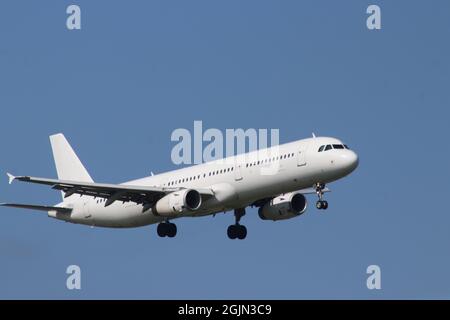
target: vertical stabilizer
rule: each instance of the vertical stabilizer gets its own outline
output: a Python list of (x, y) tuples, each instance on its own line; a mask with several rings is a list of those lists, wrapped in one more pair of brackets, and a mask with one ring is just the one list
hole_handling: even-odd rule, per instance
[(93, 182), (91, 177), (68, 142), (63, 134), (59, 133), (60, 134), (51, 135), (50, 140), (54, 159), (58, 177), (58, 179), (63, 180), (70, 180), (84, 182)]

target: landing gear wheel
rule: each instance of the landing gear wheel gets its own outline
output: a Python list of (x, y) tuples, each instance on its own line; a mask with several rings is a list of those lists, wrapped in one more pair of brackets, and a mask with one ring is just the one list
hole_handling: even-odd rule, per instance
[(245, 214), (245, 208), (239, 208), (241, 209), (237, 209), (234, 211), (235, 219), (235, 223), (234, 225), (230, 225), (227, 230), (227, 234), (230, 239), (237, 239), (242, 240), (246, 238), (247, 234), (247, 228), (244, 226), (239, 224), (240, 220)]
[(172, 238), (176, 236), (177, 232), (177, 228), (175, 224), (167, 222), (162, 222), (164, 223), (159, 223), (157, 227), (157, 233), (159, 237), (167, 237), (165, 236)]
[(238, 229), (237, 238), (240, 240), (242, 240), (246, 238), (247, 234), (247, 228), (243, 225), (238, 225), (239, 228)]
[(237, 230), (236, 225), (230, 225), (227, 230), (227, 234), (229, 238), (233, 240), (237, 238)]
[(177, 228), (175, 224), (173, 223), (169, 223), (168, 225), (168, 229), (167, 236), (170, 238), (172, 238), (176, 236), (177, 232)]
[(166, 227), (165, 223), (160, 223), (159, 225), (158, 223), (157, 229), (157, 233), (159, 237), (165, 237), (166, 235)]
[(324, 209), (324, 210), (328, 208), (328, 202), (324, 200), (323, 199), (323, 191), (325, 188), (325, 184), (321, 183), (316, 183), (314, 187), (318, 196), (319, 200), (316, 203), (316, 208), (320, 210), (320, 209)]
[(247, 234), (247, 229), (244, 225), (234, 224), (235, 225), (230, 225), (227, 230), (227, 234), (229, 238), (233, 240), (236, 239), (242, 240), (246, 238)]
[(323, 202), (320, 200), (318, 200), (316, 203), (316, 208), (320, 210), (321, 208), (322, 210)]
[(328, 202), (324, 200), (318, 200), (316, 203), (316, 208), (320, 210), (321, 209), (325, 210), (326, 209), (328, 208)]

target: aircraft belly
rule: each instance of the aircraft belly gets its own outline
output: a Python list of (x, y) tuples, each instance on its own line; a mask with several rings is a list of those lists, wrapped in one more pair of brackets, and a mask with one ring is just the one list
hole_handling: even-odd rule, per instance
[(89, 212), (92, 217), (92, 221), (83, 220), (79, 218), (70, 220), (76, 223), (91, 225), (99, 227), (113, 227), (119, 228), (138, 227), (160, 222), (164, 219), (157, 217), (149, 210), (142, 212), (142, 206), (134, 203), (128, 203), (124, 204), (120, 203), (115, 203), (105, 208), (103, 204), (92, 203), (90, 207)]

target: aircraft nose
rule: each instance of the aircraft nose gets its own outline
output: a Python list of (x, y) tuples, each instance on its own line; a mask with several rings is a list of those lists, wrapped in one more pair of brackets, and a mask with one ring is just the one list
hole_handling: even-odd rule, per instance
[(346, 150), (348, 151), (346, 155), (345, 156), (345, 165), (348, 169), (350, 172), (354, 171), (357, 167), (359, 163), (359, 159), (357, 154), (354, 151), (350, 150)]
[(355, 170), (357, 167), (359, 163), (358, 155), (353, 151), (351, 150), (346, 150), (340, 154), (339, 161), (340, 165), (339, 166), (340, 170), (344, 170), (347, 174)]

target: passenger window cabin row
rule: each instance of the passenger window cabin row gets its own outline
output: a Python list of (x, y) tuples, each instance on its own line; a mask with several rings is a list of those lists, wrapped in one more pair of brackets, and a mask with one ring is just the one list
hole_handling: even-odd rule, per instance
[[(193, 181), (201, 179), (202, 175), (197, 175), (187, 178), (181, 178), (177, 180), (172, 181), (166, 184), (169, 186), (190, 181)], [(224, 169), (209, 172), (208, 175), (208, 176), (212, 176), (225, 173), (234, 171), (234, 168), (232, 167)], [(203, 175), (203, 178), (206, 178), (207, 174), (205, 172)]]
[[(235, 171), (234, 170), (234, 166), (229, 168), (223, 169), (209, 172), (209, 174), (205, 173), (202, 175), (197, 175), (190, 177), (186, 178), (182, 178), (168, 182), (166, 186), (171, 186), (191, 181), (199, 180), (203, 177), (204, 178), (206, 178), (206, 176), (212, 176)], [(269, 163), (289, 158), (294, 157), (295, 153), (291, 153), (287, 154), (270, 158), (267, 158), (263, 160), (255, 161), (250, 163), (246, 163), (246, 168), (250, 167)]]
[(326, 151), (334, 149), (349, 149), (349, 147), (347, 145), (343, 144), (331, 144), (327, 145), (322, 145), (318, 150), (318, 152)]
[(263, 160), (252, 162), (254, 163), (248, 163), (247, 162), (246, 167), (250, 167), (255, 166), (262, 164), (265, 164), (277, 161), (284, 159), (289, 158), (294, 156), (294, 153), (290, 153), (280, 156), (273, 157), (271, 158), (267, 158)]

